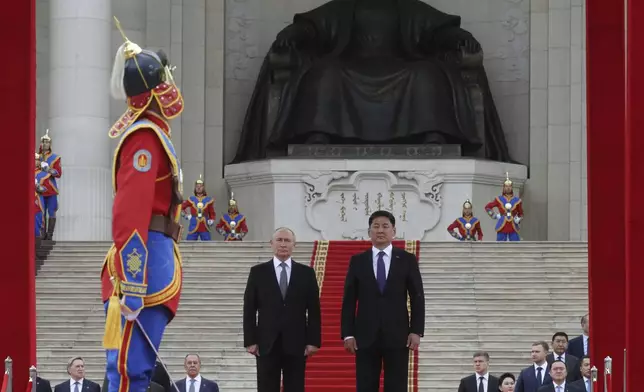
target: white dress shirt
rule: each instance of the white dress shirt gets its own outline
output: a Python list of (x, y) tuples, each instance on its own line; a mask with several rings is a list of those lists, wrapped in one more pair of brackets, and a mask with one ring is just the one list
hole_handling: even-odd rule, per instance
[(590, 391), (589, 387), (590, 379), (584, 376), (583, 378), (584, 382), (584, 386), (587, 392), (591, 392)]
[(562, 355), (558, 355), (558, 354), (553, 352), (553, 360), (559, 360), (559, 357), (561, 357), (561, 362), (562, 360), (565, 364), (566, 359), (566, 355), (565, 351)]
[(560, 386), (559, 384), (559, 387), (561, 388), (557, 389), (558, 385), (557, 384), (556, 382), (553, 382), (554, 390), (556, 392), (565, 392), (566, 390), (566, 384), (565, 379)]
[(587, 335), (583, 334), (583, 345), (584, 355), (588, 355), (589, 350), (588, 343), (588, 339), (589, 337)]
[[(198, 392), (200, 389), (202, 379), (199, 373), (194, 379), (195, 380), (194, 387), (195, 392)], [(189, 376), (186, 376), (185, 384), (185, 391), (188, 392), (190, 391), (191, 379)]]
[(77, 382), (79, 383), (78, 387), (78, 391), (82, 391), (83, 389), (83, 385), (84, 379), (81, 379), (77, 381), (73, 379), (70, 379), (70, 392), (75, 392), (75, 383)]
[[(275, 257), (273, 259), (274, 268), (276, 276), (279, 285), (279, 283), (282, 270), (282, 269), (281, 265), (282, 261), (281, 261)], [(287, 282), (288, 283), (290, 283), (291, 272), (292, 268), (292, 262), (291, 258), (289, 258), (283, 262), (286, 264)]]
[[(391, 258), (393, 246), (390, 243), (386, 248), (382, 250), (385, 254), (383, 257), (385, 268), (385, 277), (388, 278), (388, 276), (391, 264)], [(373, 268), (374, 272), (374, 275), (377, 279), (377, 271), (378, 255), (381, 250), (376, 248), (372, 247)]]
[(476, 389), (478, 392), (478, 388), (480, 383), (480, 378), (483, 377), (483, 380), (482, 380), (484, 388), (484, 392), (488, 392), (489, 391), (488, 386), (489, 373), (486, 373), (482, 375), (475, 373), (476, 381)]
[(538, 379), (538, 380), (540, 384), (543, 383), (543, 379), (544, 380), (548, 370), (548, 366), (547, 361), (543, 361), (545, 362), (542, 364), (538, 364), (534, 363), (535, 378), (538, 374), (538, 368), (540, 367), (542, 368), (541, 375), (541, 380)]

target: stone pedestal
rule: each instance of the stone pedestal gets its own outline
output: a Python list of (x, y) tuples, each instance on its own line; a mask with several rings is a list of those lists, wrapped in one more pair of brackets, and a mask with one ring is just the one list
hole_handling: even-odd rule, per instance
[[(395, 160), (275, 159), (229, 165), (225, 168), (225, 178), (234, 194), (242, 213), (246, 216), (250, 231), (246, 240), (267, 240), (277, 227), (286, 226), (294, 230), (298, 241), (353, 239), (367, 238), (368, 218), (373, 211), (380, 209), (391, 211), (397, 218), (397, 234), (399, 238), (432, 241), (452, 240), (446, 229), (454, 219), (460, 216), (463, 202), (468, 198), (473, 202), (475, 215), (481, 219), (485, 240), (495, 241), (494, 222), (484, 212), (483, 206), (499, 194), (507, 171), (514, 183), (516, 192), (520, 193), (527, 176), (526, 166), (470, 159)], [(526, 219), (530, 219), (530, 211), (526, 211)]]

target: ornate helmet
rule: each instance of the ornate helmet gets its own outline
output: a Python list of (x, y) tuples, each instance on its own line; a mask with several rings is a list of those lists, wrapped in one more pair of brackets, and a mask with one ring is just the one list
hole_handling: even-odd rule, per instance
[(153, 98), (157, 101), (163, 117), (167, 119), (172, 119), (180, 115), (184, 107), (183, 98), (173, 79), (172, 72), (175, 68), (170, 66), (167, 56), (162, 50), (156, 52), (142, 48), (128, 39), (121, 28), (118, 19), (114, 18), (117, 26), (125, 42), (118, 49), (115, 57), (110, 84), (112, 96), (116, 99), (127, 99), (128, 109), (112, 127), (109, 132), (110, 138), (116, 138), (140, 116), (148, 107), (151, 103)]
[(509, 174), (510, 173), (506, 172), (506, 179), (504, 183), (504, 185), (508, 186), (512, 186), (513, 184), (513, 183), (509, 178)]
[(199, 178), (199, 179), (195, 181), (195, 185), (199, 184), (203, 185), (204, 183), (203, 178), (202, 180), (202, 176), (200, 173)]
[(231, 207), (235, 207), (233, 208), (237, 209), (237, 203), (235, 199), (234, 198), (234, 192), (231, 192), (231, 197), (229, 201), (229, 208)]
[(474, 207), (473, 206), (470, 200), (468, 199), (464, 202), (463, 207), (463, 209), (470, 208)]
[(42, 153), (43, 151), (43, 142), (47, 141), (51, 143), (52, 140), (50, 136), (49, 135), (49, 129), (46, 129), (45, 135), (41, 136), (40, 141), (39, 152)]

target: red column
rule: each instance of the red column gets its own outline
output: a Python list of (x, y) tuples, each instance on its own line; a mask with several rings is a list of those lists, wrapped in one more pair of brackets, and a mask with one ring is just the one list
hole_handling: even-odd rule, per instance
[(25, 390), (29, 378), (28, 369), (36, 361), (35, 338), (35, 277), (34, 254), (34, 182), (33, 178), (35, 119), (35, 59), (36, 55), (35, 34), (35, 0), (20, 0), (5, 4), (3, 21), (0, 25), (0, 36), (5, 37), (3, 50), (5, 55), (1, 67), (3, 76), (0, 80), (0, 107), (2, 111), (3, 151), (3, 182), (6, 188), (2, 195), (2, 201), (5, 208), (0, 233), (5, 251), (1, 258), (0, 287), (0, 297), (2, 301), (2, 316), (0, 322), (0, 360), (10, 355), (14, 362), (14, 390), (21, 391)]
[[(607, 356), (613, 357), (613, 373), (620, 376), (623, 371), (623, 350), (625, 346), (625, 296), (625, 244), (624, 183), (628, 187), (629, 180), (625, 178), (624, 169), (625, 134), (624, 129), (625, 112), (624, 107), (625, 94), (624, 61), (624, 0), (587, 0), (587, 127), (588, 215), (589, 271), (590, 347), (592, 364), (603, 370), (603, 359)], [(613, 391), (622, 391), (622, 376), (613, 377)], [(603, 391), (603, 378), (599, 378), (599, 392)]]
[[(626, 113), (625, 191), (626, 269), (626, 317), (627, 383), (629, 391), (639, 390), (642, 376), (638, 359), (644, 351), (644, 336), (641, 331), (644, 320), (644, 310), (641, 287), (644, 280), (644, 255), (641, 250), (644, 239), (642, 197), (644, 197), (644, 162), (641, 155), (644, 144), (644, 76), (642, 72), (644, 57), (642, 46), (644, 39), (644, 26), (641, 21), (644, 16), (644, 5), (641, 0), (628, 0), (627, 9), (627, 27), (628, 31), (627, 42)], [(621, 378), (623, 374), (615, 374)]]

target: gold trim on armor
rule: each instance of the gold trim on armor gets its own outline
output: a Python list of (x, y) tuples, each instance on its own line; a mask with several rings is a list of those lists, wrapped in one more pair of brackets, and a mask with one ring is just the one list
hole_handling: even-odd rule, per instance
[(152, 129), (157, 135), (159, 140), (164, 148), (172, 166), (172, 176), (179, 176), (179, 166), (176, 157), (172, 154), (170, 149), (165, 141), (163, 137), (164, 133), (160, 127), (149, 120), (136, 120), (141, 122), (140, 124), (134, 123), (122, 136), (115, 150), (113, 158), (112, 179), (113, 191), (116, 192), (117, 190), (116, 178), (119, 153), (124, 141), (137, 130), (147, 128)]

